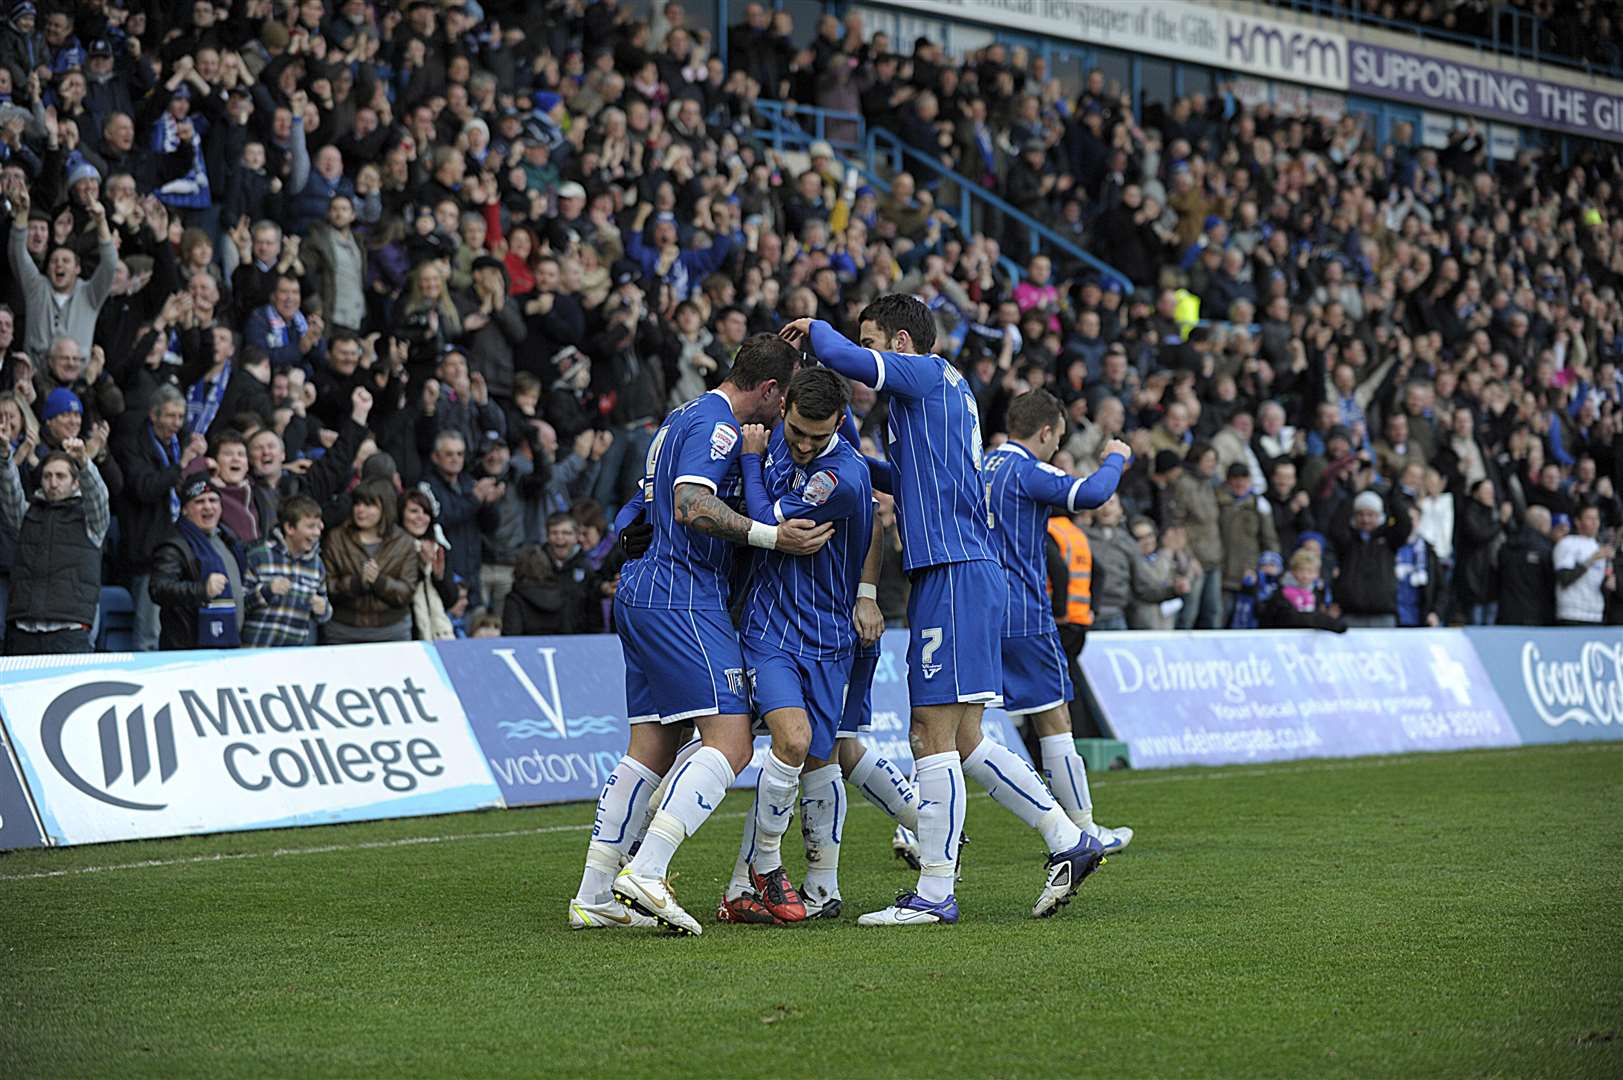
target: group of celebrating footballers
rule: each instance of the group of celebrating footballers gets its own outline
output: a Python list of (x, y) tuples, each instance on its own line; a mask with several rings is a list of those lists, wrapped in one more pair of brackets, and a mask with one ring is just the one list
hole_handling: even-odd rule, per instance
[[(1047, 592), (1044, 540), (1051, 507), (1074, 512), (1109, 500), (1131, 455), (1127, 444), (1112, 439), (1096, 474), (1079, 480), (1048, 464), (1066, 432), (1063, 407), (1044, 389), (1021, 394), (1008, 407), (1009, 441), (985, 456), (975, 398), (965, 378), (933, 349), (933, 316), (917, 298), (895, 294), (877, 298), (860, 314), (860, 346), (817, 319), (800, 319), (744, 342), (726, 382), (669, 414), (648, 449), (643, 499), (623, 509), (616, 525), (647, 547), (623, 567), (613, 609), (625, 660), (630, 742), (600, 795), (582, 881), (568, 912), (573, 929), (643, 926), (699, 935), (701, 924), (679, 905), (666, 879), (673, 854), (711, 815), (752, 757), (756, 715), (771, 735), (731, 881), (716, 914), (721, 922), (785, 923), (840, 916), (838, 863), (846, 781), (897, 821), (897, 846), (919, 870), (918, 887), (857, 921), (862, 926), (953, 924), (960, 916), (954, 893), (969, 777), (1041, 836), (1050, 853), (1033, 917), (1059, 912), (1108, 853), (1126, 846), (1133, 833), (1095, 824), (1084, 765), (1075, 750), (1068, 709), (1073, 690)], [(908, 665), (913, 778), (854, 737), (867, 726), (882, 620), (875, 598), (881, 551), (873, 510), (876, 489), (894, 498), (910, 589)], [(843, 376), (889, 394), (889, 463), (862, 455)], [(997, 703), (1036, 726), (1046, 782), (1020, 755), (981, 735), (982, 711)], [(783, 869), (780, 844), (798, 804), (809, 869), (798, 891)], [(756, 547), (735, 621), (730, 588), (736, 547)], [(800, 366), (806, 352), (823, 365)]]

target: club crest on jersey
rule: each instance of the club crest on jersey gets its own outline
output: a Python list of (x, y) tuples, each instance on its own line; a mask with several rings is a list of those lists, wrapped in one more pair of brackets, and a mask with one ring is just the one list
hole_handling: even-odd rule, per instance
[(834, 473), (825, 470), (815, 474), (806, 482), (802, 495), (803, 500), (812, 506), (821, 505), (827, 502), (837, 486), (838, 480)]
[(710, 455), (712, 459), (717, 461), (724, 460), (737, 444), (739, 437), (737, 429), (723, 422), (719, 422), (714, 425), (710, 439)]

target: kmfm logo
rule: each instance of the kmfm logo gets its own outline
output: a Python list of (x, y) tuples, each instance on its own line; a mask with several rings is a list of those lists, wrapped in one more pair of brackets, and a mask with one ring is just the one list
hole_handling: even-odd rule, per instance
[(156, 782), (160, 785), (172, 778), (177, 768), (174, 736), (169, 705), (164, 705), (148, 719), (144, 707), (138, 704), (120, 718), (118, 704), (110, 703), (95, 722), (98, 738), (101, 786), (82, 775), (63, 751), (64, 730), (84, 709), (104, 700), (127, 698), (142, 691), (142, 686), (121, 682), (96, 682), (73, 688), (59, 695), (45, 710), (41, 724), (41, 737), (46, 757), (61, 776), (74, 788), (96, 800), (124, 809), (147, 811), (164, 810), (167, 804), (138, 802), (113, 795), (108, 789), (124, 777), (127, 763), (129, 785), (138, 787), (152, 775), (154, 755), (157, 767)]

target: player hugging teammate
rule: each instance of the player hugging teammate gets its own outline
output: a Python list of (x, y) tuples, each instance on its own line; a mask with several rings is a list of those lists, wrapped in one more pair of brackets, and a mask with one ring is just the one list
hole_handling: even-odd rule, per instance
[[(1072, 689), (1043, 592), (1042, 534), (1050, 507), (1070, 512), (1105, 502), (1116, 487), (1129, 450), (1113, 441), (1098, 474), (1077, 482), (1045, 464), (1064, 435), (1064, 412), (1045, 390), (1022, 395), (1010, 405), (1011, 444), (985, 459), (975, 397), (958, 369), (934, 353), (933, 317), (917, 298), (888, 294), (860, 314), (860, 346), (818, 320), (803, 319), (745, 342), (726, 383), (671, 413), (648, 450), (643, 501), (621, 513), (621, 525), (645, 515), (652, 532), (646, 552), (626, 564), (614, 604), (625, 660), (632, 744), (605, 784), (570, 925), (579, 928), (657, 925), (696, 935), (702, 928), (677, 902), (665, 878), (672, 854), (712, 813), (752, 755), (752, 704), (772, 736), (731, 883), (717, 913), (721, 921), (788, 923), (841, 912), (836, 868), (845, 807), (842, 777), (917, 835), (918, 884), (887, 907), (857, 919), (864, 927), (956, 923), (959, 913), (953, 893), (969, 776), (1041, 836), (1051, 853), (1032, 915), (1053, 915), (1130, 832), (1094, 825), (1085, 777), (1064, 719)], [(873, 530), (873, 486), (893, 494), (910, 579), (908, 673), (916, 788), (853, 736), (865, 725), (881, 620), (872, 599), (879, 561)], [(845, 385), (835, 372), (889, 394), (889, 464), (862, 458), (847, 418)], [(1054, 794), (1023, 758), (980, 734), (984, 706), (1003, 702), (1035, 719)], [(780, 842), (799, 803), (810, 864), (804, 899), (783, 873)], [(733, 553), (745, 546), (759, 549), (747, 580), (741, 630), (728, 618)], [(795, 372), (803, 348), (827, 366)], [(681, 745), (688, 723), (698, 736)]]

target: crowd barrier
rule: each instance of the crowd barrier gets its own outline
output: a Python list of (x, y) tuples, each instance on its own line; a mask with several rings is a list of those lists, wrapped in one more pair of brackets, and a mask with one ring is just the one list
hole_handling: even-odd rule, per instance
[[(612, 635), (266, 650), (0, 659), (0, 722), (6, 750), (0, 769), (0, 850), (387, 818), (595, 799), (627, 743), (622, 660)], [(874, 682), (872, 744), (906, 771), (912, 766), (906, 726), (905, 633), (888, 632)], [(989, 736), (1025, 754), (1007, 715), (990, 710), (983, 726)], [(754, 766), (737, 783), (753, 787)]]
[[(619, 644), (610, 635), (354, 646), (318, 649), (0, 659), (0, 850), (445, 813), (594, 799), (627, 743)], [(1135, 767), (1210, 765), (1623, 738), (1623, 630), (1502, 630), (1095, 634), (1081, 660), (1108, 727), (1129, 744)], [(887, 632), (873, 688), (873, 745), (909, 769), (904, 632)], [(983, 726), (988, 736), (1025, 753), (1006, 713), (989, 709)], [(753, 767), (738, 784), (753, 785)]]
[(1148, 768), (1278, 761), (1304, 758), (1376, 755), (1601, 739), (1623, 739), (1623, 628), (1359, 630), (1342, 635), (1312, 631), (1174, 632), (1098, 633), (1090, 636), (1080, 662), (1114, 735), (1128, 743), (1134, 767)]

